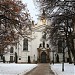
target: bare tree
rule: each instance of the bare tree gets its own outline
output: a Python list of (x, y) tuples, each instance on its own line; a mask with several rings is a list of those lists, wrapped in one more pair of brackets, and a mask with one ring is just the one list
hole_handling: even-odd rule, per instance
[(24, 36), (22, 37), (27, 37), (28, 34), (31, 29), (31, 19), (27, 9), (26, 4), (24, 4), (19, 0), (0, 0), (0, 50), (4, 50), (4, 48), (11, 44), (17, 43), (19, 38), (19, 35)]
[[(46, 14), (46, 18), (51, 20), (52, 23), (51, 24), (47, 29), (46, 27), (46, 32), (48, 33), (45, 33), (49, 35), (49, 38), (51, 42), (49, 43), (53, 43), (51, 44), (55, 45), (58, 43), (55, 41), (60, 41), (58, 40), (63, 39), (66, 41), (65, 45), (66, 43), (66, 47), (68, 47), (68, 51), (70, 51), (72, 52), (74, 59), (74, 63), (75, 61), (75, 56), (74, 52), (75, 54), (73, 39), (74, 39), (73, 36), (74, 38), (73, 32), (74, 24), (75, 10), (75, 0), (36, 0), (36, 3), (37, 1), (40, 7), (40, 9), (44, 10), (42, 9), (44, 9)], [(69, 53), (69, 59), (70, 57), (70, 52)]]

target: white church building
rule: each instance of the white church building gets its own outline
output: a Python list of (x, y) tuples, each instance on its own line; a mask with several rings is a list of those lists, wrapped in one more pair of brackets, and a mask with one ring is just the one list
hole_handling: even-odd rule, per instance
[[(9, 51), (3, 55), (5, 57), (5, 61), (8, 62), (15, 62), (15, 53), (17, 53), (17, 63), (36, 63), (34, 62), (43, 63), (50, 63), (52, 61), (56, 62), (54, 61), (56, 61), (55, 57), (56, 59), (55, 54), (57, 53), (57, 49), (55, 52), (53, 52), (51, 47), (49, 43), (49, 41), (47, 41), (43, 42), (42, 37), (43, 33), (42, 33), (44, 29), (47, 25), (50, 25), (50, 21), (46, 20), (43, 22), (40, 20), (39, 20), (38, 24), (32, 27), (32, 30), (31, 35), (28, 36), (32, 38), (23, 38), (21, 35), (19, 38), (19, 43), (18, 43), (15, 45), (11, 45)], [(61, 52), (59, 55), (59, 59), (61, 63), (62, 61), (63, 56)], [(65, 59), (67, 60), (68, 55), (66, 54), (65, 58), (66, 57)]]
[[(20, 63), (28, 63), (28, 60), (33, 63), (33, 62), (38, 61), (38, 50), (40, 43), (42, 45), (43, 44), (42, 39), (43, 30), (48, 23), (46, 21), (45, 24), (43, 23), (39, 20), (38, 24), (33, 27), (32, 26), (32, 30), (31, 35), (28, 36), (32, 38), (23, 38), (21, 35), (19, 38), (19, 43), (16, 44), (18, 45), (11, 45), (11, 46), (8, 52), (4, 54), (5, 60), (7, 62), (14, 62), (15, 58), (15, 51), (17, 54), (17, 62)], [(45, 44), (45, 48), (44, 52), (46, 49), (46, 44), (48, 44), (48, 42), (46, 42)]]

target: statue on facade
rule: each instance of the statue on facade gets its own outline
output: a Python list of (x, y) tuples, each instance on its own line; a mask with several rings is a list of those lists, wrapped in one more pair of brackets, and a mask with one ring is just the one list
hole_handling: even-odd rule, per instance
[(45, 48), (45, 42), (43, 40), (43, 48)]
[(43, 46), (40, 44), (39, 47), (40, 48)]
[(49, 48), (49, 44), (47, 44), (47, 48)]

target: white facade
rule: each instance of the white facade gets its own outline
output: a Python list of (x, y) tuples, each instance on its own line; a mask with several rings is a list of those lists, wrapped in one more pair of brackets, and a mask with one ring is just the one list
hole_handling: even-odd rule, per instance
[[(45, 27), (47, 23), (47, 20), (45, 25), (45, 22), (43, 25), (42, 21), (39, 20), (37, 25), (36, 26), (32, 28), (32, 34), (28, 37), (32, 37), (30, 38), (28, 38), (28, 50), (25, 50), (24, 52), (23, 47), (23, 42), (24, 38), (20, 36), (19, 39), (19, 43), (17, 43), (17, 47), (15, 46), (13, 46), (14, 51), (12, 52), (14, 53), (10, 53), (10, 51), (3, 56), (5, 56), (5, 60), (8, 61), (12, 60), (10, 58), (10, 56), (13, 56), (13, 62), (15, 59), (15, 51), (17, 53), (18, 59), (19, 64), (21, 61), (21, 63), (24, 62), (28, 62), (28, 56), (30, 56), (30, 61), (33, 62), (34, 60), (37, 61), (37, 48), (38, 48), (40, 43), (42, 43), (41, 39), (42, 41), (42, 32)], [(12, 47), (12, 46), (11, 45), (11, 47)]]
[[(3, 56), (5, 57), (5, 61), (8, 62), (16, 60), (13, 58), (15, 58), (15, 54), (16, 48), (15, 46), (11, 45), (9, 50), (7, 47), (8, 51), (7, 49), (8, 52), (5, 52)], [(12, 52), (10, 51), (11, 49), (12, 47)], [(11, 60), (10, 61), (10, 59), (11, 59)]]
[[(15, 53), (16, 51), (18, 58), (17, 56), (18, 60), (18, 63), (27, 63), (28, 61), (28, 56), (30, 56), (30, 61), (32, 62), (37, 61), (38, 54), (37, 49), (38, 47), (39, 49), (39, 46), (42, 42), (42, 32), (43, 30), (46, 26), (51, 24), (50, 21), (48, 21), (47, 19), (46, 24), (39, 23), (41, 22), (39, 20), (38, 24), (34, 27), (32, 29), (32, 33), (29, 37), (31, 38), (27, 38), (28, 40), (28, 50), (23, 50), (23, 42), (24, 38), (20, 36), (19, 39), (19, 43), (17, 43), (17, 46), (10, 46), (13, 47), (13, 53), (10, 53), (10, 51), (3, 56), (5, 56), (5, 60), (9, 62), (11, 60), (13, 60), (14, 62), (15, 58)], [(50, 60), (53, 61), (53, 52), (50, 52)], [(62, 56), (63, 58), (62, 54), (59, 54), (59, 59), (61, 63), (62, 61)], [(56, 51), (54, 54), (54, 61), (56, 61), (56, 56), (55, 58)], [(46, 41), (45, 44), (46, 47), (46, 44), (49, 44), (49, 41)], [(41, 25), (40, 26), (40, 24), (41, 24)], [(51, 47), (51, 49), (52, 49), (52, 48)], [(67, 56), (66, 57), (67, 59)], [(12, 57), (13, 57), (13, 58), (12, 59)]]
[[(28, 62), (28, 56), (30, 56), (30, 59), (32, 63), (35, 59), (36, 62), (37, 58), (37, 48), (39, 47), (41, 36), (42, 38), (42, 33), (38, 32), (32, 32), (32, 36), (31, 34), (32, 40), (28, 39), (28, 50), (27, 51), (23, 51), (23, 39), (25, 38), (21, 38), (20, 41), (21, 41), (19, 45), (18, 43), (17, 55), (18, 53), (18, 62)], [(20, 57), (20, 61), (19, 59)]]

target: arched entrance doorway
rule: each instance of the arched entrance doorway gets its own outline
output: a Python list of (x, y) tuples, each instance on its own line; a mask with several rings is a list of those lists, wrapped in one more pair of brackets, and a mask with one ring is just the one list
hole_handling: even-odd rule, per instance
[(41, 55), (41, 63), (46, 63), (47, 62), (46, 59), (46, 52), (42, 52)]

